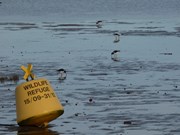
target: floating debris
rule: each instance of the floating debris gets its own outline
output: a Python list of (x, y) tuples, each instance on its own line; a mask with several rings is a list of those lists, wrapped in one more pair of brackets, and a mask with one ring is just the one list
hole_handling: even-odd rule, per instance
[(94, 101), (93, 100), (92, 98), (89, 98), (89, 101), (90, 103)]
[(159, 54), (166, 55), (172, 55), (172, 53), (161, 53)]
[(132, 92), (131, 91), (127, 91), (126, 94), (131, 94)]
[(66, 103), (68, 103), (68, 100), (65, 100)]
[(132, 121), (124, 121), (124, 124), (127, 125), (131, 125), (132, 123)]

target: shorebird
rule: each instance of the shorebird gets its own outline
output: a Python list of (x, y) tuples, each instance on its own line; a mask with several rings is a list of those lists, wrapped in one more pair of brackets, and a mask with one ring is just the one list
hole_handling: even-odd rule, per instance
[(114, 61), (120, 61), (119, 55), (120, 51), (121, 50), (114, 50), (111, 54), (111, 59)]
[(59, 79), (60, 80), (65, 80), (67, 75), (66, 73), (66, 69), (65, 71), (62, 67), (61, 69), (56, 70), (58, 71), (60, 76)]
[(103, 24), (104, 23), (100, 20), (96, 22), (96, 24), (97, 28), (101, 28)]
[(120, 41), (120, 35), (122, 35), (118, 32), (115, 32), (113, 35), (115, 36), (114, 43), (116, 43)]

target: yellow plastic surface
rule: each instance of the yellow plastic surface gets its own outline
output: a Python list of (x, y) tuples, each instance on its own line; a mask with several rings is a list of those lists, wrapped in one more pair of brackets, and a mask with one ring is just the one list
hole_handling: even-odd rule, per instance
[(26, 67), (22, 65), (21, 68), (25, 73), (24, 77), (22, 77), (26, 80), (28, 80), (29, 75), (32, 79), (32, 81), (35, 77), (35, 75), (31, 72), (33, 67), (33, 65), (32, 64), (28, 64), (28, 65), (27, 69)]
[(55, 119), (64, 113), (64, 109), (59, 100), (53, 89), (50, 84), (49, 81), (43, 78), (39, 78), (41, 79), (32, 80), (21, 84), (16, 87), (16, 105), (17, 123), (21, 126), (26, 126), (24, 125), (33, 126), (45, 126), (51, 121)]

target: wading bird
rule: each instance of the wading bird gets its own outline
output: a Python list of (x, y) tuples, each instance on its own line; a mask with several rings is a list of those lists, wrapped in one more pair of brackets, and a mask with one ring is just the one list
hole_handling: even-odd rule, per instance
[(115, 32), (113, 35), (115, 36), (114, 43), (116, 43), (120, 41), (120, 36), (122, 35), (118, 32)]
[(58, 71), (60, 76), (59, 75), (59, 80), (65, 80), (67, 75), (66, 73), (66, 69), (65, 71), (62, 67), (61, 69), (56, 70)]
[(111, 59), (114, 61), (120, 61), (119, 54), (120, 54), (120, 50), (114, 50), (111, 54)]
[(103, 24), (104, 23), (100, 20), (96, 22), (96, 24), (97, 28), (101, 28)]

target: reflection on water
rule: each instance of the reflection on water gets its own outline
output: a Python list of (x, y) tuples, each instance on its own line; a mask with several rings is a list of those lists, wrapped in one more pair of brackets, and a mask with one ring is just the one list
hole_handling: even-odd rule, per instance
[(46, 135), (58, 135), (62, 134), (56, 131), (53, 131), (49, 128), (51, 127), (46, 128), (32, 127), (26, 126), (22, 127), (16, 126), (18, 125), (8, 124), (0, 124), (1, 128), (0, 132), (1, 130), (1, 133), (7, 134), (5, 133), (10, 134), (8, 133), (12, 132), (10, 133), (17, 132), (17, 135), (41, 135), (39, 134)]
[(36, 135), (41, 135), (39, 134), (48, 135), (58, 135), (62, 134), (56, 131), (52, 131), (52, 130), (48, 128), (44, 128), (32, 127), (20, 127), (19, 126), (17, 135), (29, 135), (27, 134)]
[[(127, 29), (125, 30), (121, 30), (122, 35), (129, 36), (175, 36), (179, 37), (180, 36), (179, 27), (177, 26), (173, 27), (174, 31), (168, 30), (162, 23), (162, 26), (153, 26), (155, 25), (159, 25), (158, 23), (154, 22), (144, 22), (145, 23), (140, 25), (144, 25), (146, 26), (136, 26), (139, 25), (138, 22), (132, 22), (134, 23), (128, 22), (118, 22), (120, 21), (109, 22), (107, 21), (105, 25), (109, 25), (110, 27), (113, 23), (113, 25), (117, 25), (117, 29), (113, 30), (112, 28), (110, 29), (96, 29), (96, 25), (94, 24), (84, 24), (86, 23), (78, 24), (56, 24), (54, 21), (53, 24), (44, 23), (40, 26), (39, 24), (32, 23), (16, 22), (18, 23), (10, 22), (0, 22), (0, 26), (5, 30), (16, 31), (21, 30), (36, 29), (40, 29), (51, 30), (55, 32), (62, 32), (62, 34), (65, 32), (79, 32), (79, 34), (84, 33), (90, 33), (97, 34), (99, 33), (104, 34), (108, 34), (113, 33), (113, 34), (115, 37), (114, 41), (115, 43), (120, 41), (120, 33), (116, 31), (123, 26)], [(149, 23), (149, 26), (147, 26), (148, 23)], [(100, 23), (101, 25), (101, 20)]]

